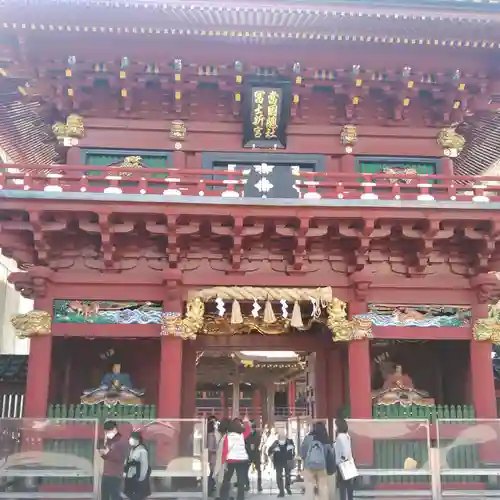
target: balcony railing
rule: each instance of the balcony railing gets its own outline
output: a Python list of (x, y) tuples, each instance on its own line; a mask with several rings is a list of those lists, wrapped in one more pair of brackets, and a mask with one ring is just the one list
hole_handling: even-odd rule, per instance
[[(244, 190), (247, 178), (244, 172), (231, 170), (186, 169), (116, 168), (106, 167), (62, 165), (47, 166), (21, 165), (6, 165), (0, 173), (0, 190), (29, 191), (52, 193), (94, 193), (116, 195), (158, 195), (167, 197), (200, 196), (234, 198), (244, 197)], [(500, 177), (424, 175), (409, 175), (390, 173), (371, 174), (361, 173), (300, 172), (294, 179), (301, 198), (308, 200), (350, 200), (354, 199), (367, 200), (419, 201), (430, 202), (437, 200), (441, 201), (486, 203), (500, 200)]]

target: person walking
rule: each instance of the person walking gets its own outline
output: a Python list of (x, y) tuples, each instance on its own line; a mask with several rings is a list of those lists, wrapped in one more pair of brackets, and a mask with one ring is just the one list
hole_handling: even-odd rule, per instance
[(304, 468), (303, 472), (305, 485), (305, 491), (307, 500), (313, 500), (317, 494), (319, 500), (328, 500), (329, 496), (328, 485), (328, 474), (333, 472), (335, 461), (333, 449), (325, 426), (322, 422), (316, 422), (313, 426), (312, 430), (304, 439), (300, 448), (300, 454)]
[(253, 464), (257, 473), (257, 488), (259, 493), (263, 491), (262, 484), (261, 455), (260, 449), (261, 437), (256, 428), (255, 422), (251, 422), (251, 432), (245, 440), (245, 443), (249, 459), (246, 478), (246, 489), (248, 492), (250, 488), (249, 475), (250, 469)]
[(129, 440), (130, 450), (124, 466), (125, 481), (124, 494), (131, 500), (144, 500), (151, 494), (150, 483), (150, 478), (151, 470), (148, 451), (143, 442), (142, 436), (140, 432), (135, 431), (131, 433)]
[(222, 458), (221, 462), (224, 467), (224, 474), (220, 491), (220, 496), (221, 500), (229, 500), (229, 494), (231, 479), (235, 471), (237, 476), (237, 500), (244, 500), (245, 492), (247, 467), (249, 459), (245, 444), (245, 440), (251, 432), (250, 424), (247, 421), (244, 425), (239, 418), (235, 418), (230, 423), (228, 431), (223, 439)]
[(353, 500), (354, 496), (354, 479), (345, 480), (339, 468), (340, 464), (348, 460), (353, 460), (351, 441), (348, 431), (348, 425), (345, 419), (336, 419), (336, 439), (334, 445), (337, 470), (337, 479), (340, 496), (340, 500)]
[[(268, 455), (272, 461), (276, 472), (276, 478), (279, 491), (278, 497), (285, 497), (285, 490), (290, 495), (292, 494), (291, 487), (291, 477), (292, 463), (295, 457), (295, 446), (293, 441), (287, 437), (284, 431), (280, 430), (278, 434), (278, 438), (270, 447), (268, 451)], [(285, 477), (285, 481), (283, 481), (283, 474)]]
[(104, 461), (103, 474), (101, 482), (101, 500), (121, 500), (121, 486), (125, 459), (127, 455), (127, 442), (119, 432), (115, 421), (106, 421), (103, 426), (105, 432), (104, 449), (100, 450), (100, 454)]
[(208, 419), (207, 424), (207, 441), (208, 457), (209, 467), (208, 488), (208, 492), (209, 496), (212, 496), (216, 489), (216, 482), (214, 476), (215, 466), (216, 468), (217, 450), (218, 442), (216, 433), (217, 421), (216, 417), (213, 416)]

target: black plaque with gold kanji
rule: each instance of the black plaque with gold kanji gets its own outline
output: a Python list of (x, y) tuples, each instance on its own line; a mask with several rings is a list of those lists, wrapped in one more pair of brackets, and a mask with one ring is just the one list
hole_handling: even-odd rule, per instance
[(291, 89), (289, 81), (284, 83), (262, 84), (264, 83), (249, 84), (244, 95), (244, 123), (243, 148), (284, 149), (286, 146), (286, 128), (290, 117)]

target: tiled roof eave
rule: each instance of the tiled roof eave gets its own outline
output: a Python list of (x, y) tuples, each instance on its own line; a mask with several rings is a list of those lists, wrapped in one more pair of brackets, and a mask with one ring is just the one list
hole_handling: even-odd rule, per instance
[[(0, 4), (0, 12), (4, 21), (14, 21), (29, 28), (30, 23), (43, 18), (46, 23), (48, 14), (56, 25), (61, 23), (66, 16), (66, 21), (74, 20), (76, 14), (81, 14), (77, 17), (81, 22), (98, 19), (110, 21), (102, 23), (107, 27), (113, 25), (117, 17), (108, 14), (119, 14), (120, 20), (126, 20), (128, 13), (136, 27), (144, 26), (149, 18), (157, 20), (159, 17), (184, 20), (187, 24), (222, 26), (224, 19), (233, 18), (236, 25), (261, 26), (262, 15), (280, 16), (295, 20), (297, 15), (301, 16), (302, 24), (307, 24), (316, 16), (341, 19), (360, 18), (406, 22), (426, 23), (436, 21), (456, 24), (461, 30), (466, 29), (467, 24), (473, 25), (484, 24), (500, 24), (500, 8), (496, 13), (471, 11), (462, 11), (454, 12), (447, 9), (437, 10), (408, 5), (388, 7), (349, 2), (284, 3), (279, 1), (272, 4), (261, 2), (244, 3), (224, 0), (219, 2), (172, 0), (168, 3), (151, 0), (122, 1), (54, 0), (35, 1), (31, 0), (9, 0), (8, 4)], [(57, 10), (51, 7), (58, 5)]]

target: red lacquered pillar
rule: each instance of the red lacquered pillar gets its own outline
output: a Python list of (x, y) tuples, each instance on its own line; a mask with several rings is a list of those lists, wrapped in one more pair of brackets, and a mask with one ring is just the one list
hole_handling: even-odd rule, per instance
[[(477, 419), (497, 419), (497, 409), (494, 376), (492, 364), (492, 344), (488, 341), (481, 342), (474, 340), (470, 340), (470, 377), (471, 397)], [(479, 457), (482, 463), (497, 463), (500, 455), (498, 451), (498, 445), (496, 441), (488, 441), (479, 447)], [(472, 316), (473, 322), (482, 318), (487, 318), (488, 314), (488, 304), (474, 304), (472, 308)], [(493, 424), (494, 429), (497, 430), (497, 425)]]
[[(161, 337), (161, 352), (160, 367), (159, 392), (157, 414), (158, 418), (166, 418), (177, 419), (181, 417), (182, 401), (182, 368), (183, 342), (187, 342), (180, 337), (167, 335)], [(181, 295), (178, 291), (178, 282), (167, 282), (165, 287), (169, 288), (164, 301), (164, 313), (170, 313), (183, 314)]]
[(327, 413), (327, 400), (328, 396), (327, 391), (327, 360), (328, 352), (324, 350), (315, 353), (314, 379), (314, 397), (315, 409), (314, 417), (317, 419), (325, 419), (328, 417)]
[(260, 390), (257, 386), (257, 388), (254, 388), (252, 396), (252, 419), (258, 424), (259, 424), (261, 416), (262, 410), (262, 403)]
[(330, 350), (328, 358), (328, 375), (327, 382), (328, 404), (328, 413), (331, 418), (334, 418), (338, 415), (339, 411), (344, 403), (343, 399), (344, 387), (344, 378), (342, 356), (341, 350), (338, 345), (337, 348)]
[[(52, 342), (52, 335), (43, 335), (41, 336), (35, 336), (30, 339), (30, 348), (28, 364), (24, 417), (31, 418), (42, 418), (47, 416), (47, 411), (49, 400), (49, 394), (51, 370)], [(41, 298), (35, 298), (34, 303), (34, 309), (46, 311), (52, 315), (53, 303), (51, 296), (49, 292), (48, 296)]]
[(67, 152), (66, 163), (70, 165), (80, 165), (84, 164), (84, 161), (82, 160), (80, 147), (74, 146), (73, 146), (69, 148)]
[(182, 363), (182, 411), (181, 416), (184, 418), (194, 418), (196, 415), (196, 349), (191, 344), (193, 342), (188, 340), (183, 342)]
[[(370, 343), (368, 339), (351, 341), (348, 346), (349, 387), (350, 413), (352, 419), (372, 419), (372, 413), (371, 370), (370, 355)], [(373, 462), (373, 444), (371, 440), (358, 438), (354, 444), (357, 461), (362, 465), (371, 466)], [(349, 304), (349, 313), (351, 317), (356, 314), (359, 314), (367, 311), (367, 304), (364, 302), (358, 302), (354, 301)], [(360, 431), (365, 430), (367, 424), (359, 425)]]
[(441, 165), (440, 171), (441, 175), (446, 176), (452, 177), (454, 174), (454, 167), (452, 158), (448, 157), (449, 156), (445, 156), (441, 158), (440, 163), (440, 167)]
[(340, 165), (340, 171), (343, 173), (353, 173), (356, 171), (356, 167), (355, 156), (352, 154), (345, 154), (341, 156)]
[(183, 339), (176, 337), (162, 337), (161, 342), (161, 351), (160, 374), (159, 387), (158, 410), (157, 414), (159, 418), (181, 418), (181, 412), (182, 376), (182, 347)]
[[(471, 397), (475, 410), (476, 418), (483, 419), (497, 419), (497, 410), (494, 377), (492, 366), (492, 346), (490, 342), (481, 342), (474, 340), (470, 340), (470, 369), (471, 391)], [(478, 319), (487, 318), (488, 314), (488, 304), (474, 304), (472, 310), (472, 318), (474, 323)]]
[(288, 398), (290, 417), (295, 417), (295, 412), (296, 390), (296, 384), (295, 380), (290, 380), (288, 386)]

